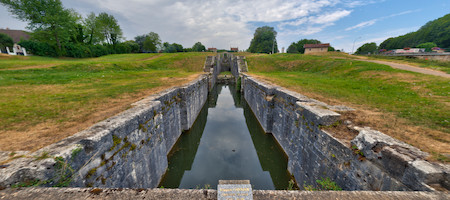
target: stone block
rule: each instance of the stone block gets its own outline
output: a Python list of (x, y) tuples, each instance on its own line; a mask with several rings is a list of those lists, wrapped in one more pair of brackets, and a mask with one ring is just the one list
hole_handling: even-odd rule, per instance
[(326, 126), (331, 125), (340, 119), (340, 114), (337, 113), (322, 107), (318, 106), (314, 103), (304, 102), (297, 102), (296, 105), (298, 106), (297, 111), (298, 112), (303, 115), (308, 119), (312, 121), (316, 124), (318, 125), (322, 125)]

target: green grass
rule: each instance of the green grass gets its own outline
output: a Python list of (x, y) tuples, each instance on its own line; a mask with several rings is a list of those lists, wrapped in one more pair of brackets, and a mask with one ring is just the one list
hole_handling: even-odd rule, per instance
[(374, 109), (380, 109), (394, 114), (399, 117), (407, 119), (413, 123), (450, 133), (450, 122), (449, 118), (450, 108), (443, 102), (449, 102), (450, 88), (450, 83), (449, 79), (403, 71), (379, 64), (345, 59), (336, 59), (330, 56), (317, 56), (282, 54), (274, 55), (256, 55), (247, 57), (250, 72), (273, 79), (283, 86), (293, 86), (300, 87), (304, 91), (317, 93), (324, 96), (359, 105), (364, 105)]
[(405, 62), (410, 63), (412, 63), (420, 67), (433, 69), (445, 72), (450, 75), (450, 62), (432, 60), (428, 60), (415, 58), (411, 58), (400, 56), (382, 56), (372, 55), (374, 56), (369, 56), (369, 58), (381, 59), (388, 60), (393, 60)]
[[(62, 59), (39, 57), (26, 57), (16, 56), (0, 57), (0, 130), (14, 130), (23, 131), (34, 125), (48, 121), (55, 121), (59, 123), (68, 122), (75, 120), (73, 116), (82, 114), (86, 116), (90, 114), (100, 105), (113, 101), (119, 101), (125, 96), (135, 96), (143, 91), (148, 91), (153, 88), (165, 86), (165, 82), (160, 79), (183, 78), (201, 72), (205, 58), (208, 54), (202, 53), (179, 53), (177, 54), (132, 54), (110, 55), (98, 58), (84, 59)], [(49, 64), (54, 64), (54, 66), (44, 67)], [(33, 67), (24, 69), (24, 67)]]

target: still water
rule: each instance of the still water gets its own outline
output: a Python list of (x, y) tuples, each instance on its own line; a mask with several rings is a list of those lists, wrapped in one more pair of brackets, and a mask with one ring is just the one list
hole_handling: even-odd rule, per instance
[(287, 157), (276, 142), (272, 135), (264, 133), (256, 118), (245, 101), (241, 100), (240, 93), (236, 92), (235, 85), (217, 85), (210, 94), (208, 100), (190, 131), (183, 133), (169, 155), (169, 165), (168, 169), (159, 187), (170, 188), (197, 189), (204, 188), (216, 188), (219, 180), (249, 180), (254, 189), (287, 189), (290, 178), (287, 168)]

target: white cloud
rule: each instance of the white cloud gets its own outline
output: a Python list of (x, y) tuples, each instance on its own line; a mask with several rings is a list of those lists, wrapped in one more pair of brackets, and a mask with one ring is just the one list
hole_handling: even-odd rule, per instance
[(349, 31), (354, 29), (358, 29), (374, 25), (377, 22), (386, 19), (395, 17), (412, 13), (420, 11), (421, 10), (408, 10), (403, 12), (397, 13), (387, 16), (374, 19), (368, 21), (362, 22), (356, 25), (347, 28), (344, 30)]
[(327, 24), (332, 23), (339, 20), (344, 17), (348, 16), (351, 12), (352, 11), (346, 10), (340, 10), (333, 12), (324, 14), (322, 15), (310, 17), (309, 21), (315, 24)]
[(354, 26), (346, 28), (345, 30), (348, 31), (355, 29), (362, 28), (374, 25), (378, 20), (379, 19), (372, 19), (374, 20), (370, 20), (368, 21), (362, 22)]
[(153, 31), (159, 34), (164, 42), (174, 42), (179, 43), (186, 47), (192, 46), (198, 40), (208, 47), (227, 48), (232, 45), (244, 49), (248, 48), (256, 26), (268, 25), (277, 27), (280, 35), (308, 35), (317, 34), (353, 12), (347, 8), (367, 4), (366, 0), (358, 3), (350, 3), (356, 1), (342, 0), (219, 0), (215, 1), (205, 0), (130, 0), (126, 1), (120, 0), (62, 0), (65, 7), (74, 9), (81, 14), (85, 15), (91, 12), (99, 13), (106, 12), (113, 15), (117, 18), (126, 38), (132, 40), (135, 36), (148, 33)]
[(187, 47), (192, 46), (195, 42), (200, 41), (206, 46), (210, 47), (227, 48), (232, 44), (243, 49), (247, 48), (253, 35), (254, 29), (253, 24), (276, 23), (287, 23), (291, 26), (297, 26), (302, 24), (302, 20), (307, 20), (308, 25), (317, 23), (318, 27), (310, 27), (299, 32), (307, 34), (317, 33), (323, 30), (324, 24), (330, 24), (348, 15), (351, 11), (334, 8), (342, 0), (220, 0), (216, 1), (200, 0), (169, 1), (165, 0), (130, 0), (126, 1), (112, 0), (83, 0), (75, 1), (63, 0), (65, 6), (77, 9), (77, 6), (89, 4), (94, 12), (108, 12), (117, 17), (127, 39), (131, 39), (135, 36), (147, 33), (151, 31), (157, 32), (161, 36), (163, 41), (180, 43)]

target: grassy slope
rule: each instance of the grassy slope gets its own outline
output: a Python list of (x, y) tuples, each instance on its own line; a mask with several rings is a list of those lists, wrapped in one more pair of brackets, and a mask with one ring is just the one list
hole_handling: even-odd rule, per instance
[[(136, 101), (145, 96), (168, 87), (189, 81), (186, 77), (192, 77), (196, 74), (201, 73), (206, 53), (182, 53), (178, 54), (143, 54), (111, 55), (103, 57), (90, 59), (59, 59), (38, 57), (0, 56), (0, 145), (0, 150), (33, 150), (48, 144), (45, 139), (54, 137), (61, 139), (58, 135), (57, 131), (66, 131), (67, 126), (73, 126), (75, 122), (81, 124), (90, 121), (82, 127), (75, 128), (73, 133), (62, 133), (65, 137), (91, 125), (97, 121), (115, 114), (128, 107), (130, 103)], [(23, 145), (28, 141), (14, 141), (18, 144), (11, 144), (11, 136), (19, 134), (25, 135), (33, 131), (33, 137), (45, 141), (36, 145), (30, 144)], [(107, 112), (105, 116), (94, 116), (111, 107), (121, 107), (117, 109)], [(43, 131), (37, 131), (40, 127)]]
[[(448, 147), (450, 128), (450, 121), (449, 117), (450, 109), (449, 103), (450, 87), (450, 80), (442, 78), (394, 69), (384, 65), (345, 59), (337, 59), (335, 54), (320, 56), (283, 54), (267, 55), (247, 54), (247, 59), (249, 67), (249, 71), (253, 74), (261, 76), (279, 85), (307, 94), (323, 98), (320, 100), (332, 99), (361, 108), (389, 113), (406, 121), (406, 125), (418, 125), (422, 127), (429, 128), (440, 133), (429, 134), (430, 140), (443, 143), (444, 147)], [(399, 137), (403, 140), (430, 152), (450, 153), (448, 148), (435, 148), (426, 144), (420, 144), (408, 139)], [(386, 129), (392, 128), (390, 124), (385, 124)], [(416, 132), (411, 134), (428, 134)]]

